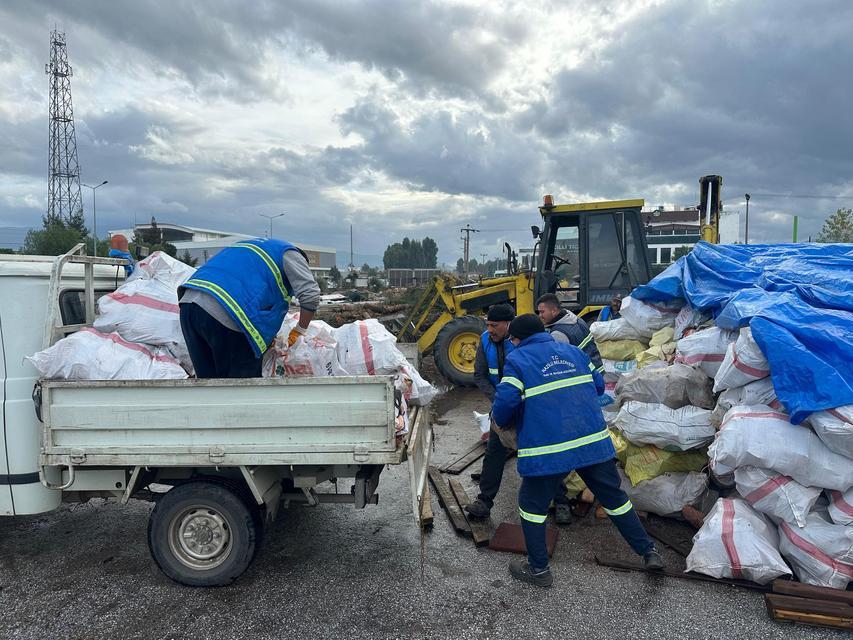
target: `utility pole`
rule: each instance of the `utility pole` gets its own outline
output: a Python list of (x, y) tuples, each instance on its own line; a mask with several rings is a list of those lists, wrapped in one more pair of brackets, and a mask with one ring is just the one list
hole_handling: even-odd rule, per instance
[(274, 215), (269, 215), (260, 213), (260, 216), (269, 219), (269, 233), (268, 238), (272, 238), (273, 231), (273, 227), (272, 223), (273, 219), (281, 217), (285, 215), (285, 213), (282, 213)]
[(65, 34), (54, 29), (51, 33), (51, 53), (50, 62), (45, 65), (45, 73), (50, 76), (49, 119), (49, 153), (47, 210), (44, 220), (46, 226), (52, 223), (65, 223), (82, 231), (84, 227), (82, 201), (79, 176), (80, 172), (78, 161), (71, 92), (72, 67), (68, 62)]
[(471, 227), (470, 224), (466, 224), (466, 227), (460, 230), (463, 233), (465, 233), (464, 242), (464, 273), (467, 279), (469, 271), (469, 258), (470, 236), (471, 233), (475, 233), (481, 231)]
[(97, 257), (97, 246), (98, 238), (97, 233), (96, 210), (96, 189), (109, 183), (105, 179), (103, 182), (95, 186), (84, 184), (82, 186), (92, 189), (93, 201), (93, 256)]
[(749, 244), (749, 208), (750, 194), (746, 193), (745, 195), (746, 205), (745, 237), (744, 244)]
[(481, 257), (482, 261), (481, 260), (483, 276), (487, 276), (488, 275), (486, 271), (486, 259), (488, 254), (486, 253), (480, 253)]
[(353, 226), (351, 223), (350, 228), (350, 259), (349, 268), (351, 271), (354, 270), (354, 266), (353, 233)]

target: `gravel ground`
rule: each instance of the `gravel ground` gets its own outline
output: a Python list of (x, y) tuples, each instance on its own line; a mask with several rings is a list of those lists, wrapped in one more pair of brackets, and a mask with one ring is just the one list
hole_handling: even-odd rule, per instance
[[(552, 638), (556, 637), (605, 638), (842, 638), (842, 632), (785, 625), (768, 620), (762, 595), (730, 587), (612, 570), (595, 565), (594, 555), (628, 561), (634, 556), (609, 522), (590, 516), (562, 529), (552, 564), (556, 582), (549, 591), (513, 582), (506, 571), (511, 555), (475, 548), (470, 541), (457, 536), (434, 498), (435, 528), (421, 537), (411, 518), (406, 468), (393, 468), (382, 474), (379, 505), (356, 511), (350, 506), (295, 507), (280, 514), (253, 566), (230, 588), (192, 589), (172, 583), (160, 573), (147, 553), (146, 530), (150, 504), (134, 500), (126, 507), (100, 499), (37, 516), (0, 519), (0, 639), (182, 638), (277, 638), (291, 636), (310, 638)], [(439, 402), (434, 463), (441, 464), (464, 452), (478, 435), (470, 411), (486, 407), (475, 391), (453, 390)], [(492, 517), (493, 522), (518, 521), (515, 500), (518, 480), (511, 460)], [(459, 477), (472, 497), (477, 493), (469, 472), (478, 470), (476, 464)], [(670, 568), (683, 568), (683, 560), (671, 551), (663, 551)]]

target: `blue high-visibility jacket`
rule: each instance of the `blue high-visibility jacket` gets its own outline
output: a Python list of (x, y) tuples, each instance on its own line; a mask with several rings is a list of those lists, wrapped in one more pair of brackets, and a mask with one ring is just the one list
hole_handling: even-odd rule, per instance
[(537, 333), (521, 341), (505, 360), (503, 374), (492, 408), (492, 417), (499, 427), (515, 422), (518, 426), (518, 472), (522, 477), (553, 475), (596, 464), (613, 458), (616, 454), (597, 399), (604, 391), (604, 380), (583, 351), (571, 345), (557, 343), (548, 333)]
[(239, 242), (220, 251), (197, 271), (182, 287), (201, 291), (212, 295), (230, 315), (242, 330), (259, 359), (268, 348), (279, 330), (294, 292), (283, 270), (283, 259), (285, 251), (300, 251), (296, 246), (284, 241), (273, 239), (255, 239)]
[[(500, 380), (499, 376), (500, 366), (498, 359), (498, 348), (496, 343), (492, 341), (487, 331), (481, 335), (481, 341), (483, 350), (489, 369), (489, 379), (494, 387), (498, 385)], [(512, 352), (515, 347), (508, 338), (503, 341), (504, 359)]]

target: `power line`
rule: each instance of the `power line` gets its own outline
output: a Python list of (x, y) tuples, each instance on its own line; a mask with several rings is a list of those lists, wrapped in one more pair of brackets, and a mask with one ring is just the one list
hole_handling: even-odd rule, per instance
[(753, 197), (785, 198), (814, 199), (853, 199), (853, 195), (824, 195), (802, 194), (773, 194), (751, 193), (750, 196)]

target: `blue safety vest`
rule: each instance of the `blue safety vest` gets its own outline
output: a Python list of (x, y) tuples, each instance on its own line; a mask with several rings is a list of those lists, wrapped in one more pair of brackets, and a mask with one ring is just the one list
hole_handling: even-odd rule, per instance
[(548, 333), (537, 333), (521, 341), (505, 361), (503, 375), (492, 406), (492, 415), (498, 427), (514, 422), (518, 426), (518, 472), (522, 477), (553, 475), (596, 464), (613, 458), (616, 454), (599, 405), (598, 396), (604, 392), (604, 381), (586, 354), (577, 347), (558, 343)]
[(290, 243), (274, 239), (255, 239), (239, 242), (222, 250), (196, 271), (193, 277), (185, 282), (181, 287), (201, 291), (213, 296), (229, 314), (244, 333), (257, 357), (261, 357), (275, 337), (288, 310), (293, 293), (292, 288), (283, 271), (283, 258), (285, 251), (300, 250)]
[[(489, 380), (495, 388), (499, 383), (500, 364), (498, 360), (498, 348), (496, 343), (490, 339), (487, 331), (481, 335), (481, 341), (483, 350), (489, 369)], [(503, 340), (504, 360), (508, 355), (515, 348), (512, 342), (507, 338)]]

